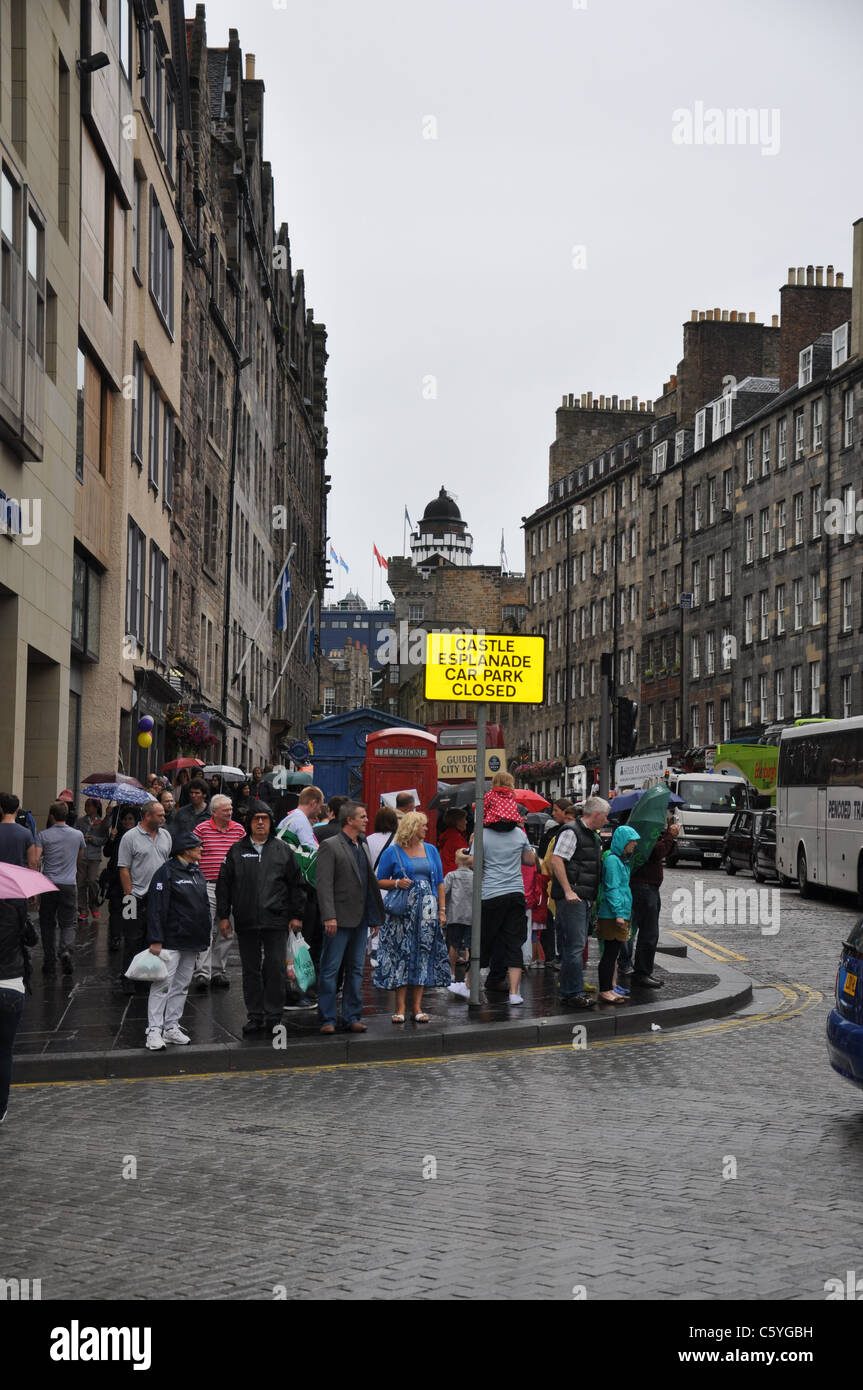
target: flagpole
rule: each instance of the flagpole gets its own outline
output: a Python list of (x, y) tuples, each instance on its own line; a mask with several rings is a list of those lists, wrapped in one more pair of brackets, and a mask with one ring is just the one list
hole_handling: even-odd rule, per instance
[(309, 613), (312, 608), (316, 596), (313, 592), (306, 606), (293, 639), (287, 653), (278, 678), (263, 712), (268, 713), (271, 707), (274, 697), (283, 677), (289, 661), (300, 634), (303, 630)]
[(405, 503), (405, 510), (403, 526), (403, 556), (407, 557), (407, 509)]
[(234, 675), (231, 684), (232, 686), (236, 685), (245, 664), (248, 658), (257, 635), (266, 618), (273, 600), (280, 586), (285, 571), (290, 563), (296, 548), (296, 543), (292, 543), (287, 559), (279, 571), (275, 584), (268, 600), (262, 611), (258, 623), (250, 637), (246, 650)]

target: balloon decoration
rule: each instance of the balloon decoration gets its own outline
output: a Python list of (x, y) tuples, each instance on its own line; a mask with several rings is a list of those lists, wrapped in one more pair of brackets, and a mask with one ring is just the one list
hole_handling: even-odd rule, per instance
[(138, 746), (145, 749), (151, 747), (153, 740), (153, 735), (149, 732), (140, 732), (137, 737)]
[(141, 718), (138, 723), (138, 728), (140, 732), (151, 732), (154, 727), (154, 718), (148, 715)]

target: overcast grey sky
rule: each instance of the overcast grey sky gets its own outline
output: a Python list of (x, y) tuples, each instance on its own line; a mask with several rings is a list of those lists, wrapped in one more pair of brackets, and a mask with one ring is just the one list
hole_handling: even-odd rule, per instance
[[(415, 523), (442, 483), (455, 494), (475, 539), (474, 562), (497, 563), (503, 528), (511, 569), (523, 569), (522, 518), (544, 502), (555, 409), (566, 391), (654, 398), (681, 356), (683, 323), (692, 308), (742, 308), (769, 322), (789, 265), (832, 263), (851, 280), (851, 223), (863, 213), (859, 152), (859, 102), (863, 7), (855, 0), (439, 0), (208, 0), (208, 43), (222, 46), (232, 25), (266, 85), (264, 144), (274, 172), (277, 220), (289, 221), (294, 268), (305, 269), (308, 302), (328, 328), (330, 536), (351, 567), (349, 583), (371, 601), (372, 542), (387, 555), (402, 554), (404, 504)], [(674, 111), (694, 111), (703, 108), (756, 108), (765, 112), (760, 144), (674, 143)]]

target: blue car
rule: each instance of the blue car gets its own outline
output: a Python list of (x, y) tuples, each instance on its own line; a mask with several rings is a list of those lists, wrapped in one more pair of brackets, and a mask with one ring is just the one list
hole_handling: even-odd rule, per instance
[(827, 1044), (829, 1061), (834, 1070), (858, 1087), (863, 1089), (863, 917), (850, 932), (844, 944), (836, 979), (835, 993), (836, 1003), (828, 1018), (827, 1027)]

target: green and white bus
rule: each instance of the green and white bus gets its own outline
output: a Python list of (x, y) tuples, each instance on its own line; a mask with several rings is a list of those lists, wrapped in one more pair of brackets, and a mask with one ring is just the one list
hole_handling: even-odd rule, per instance
[(824, 721), (783, 729), (779, 743), (776, 797), (777, 870), (784, 881), (794, 880), (805, 897), (813, 884), (859, 894), (863, 902), (863, 715), (845, 719)]

